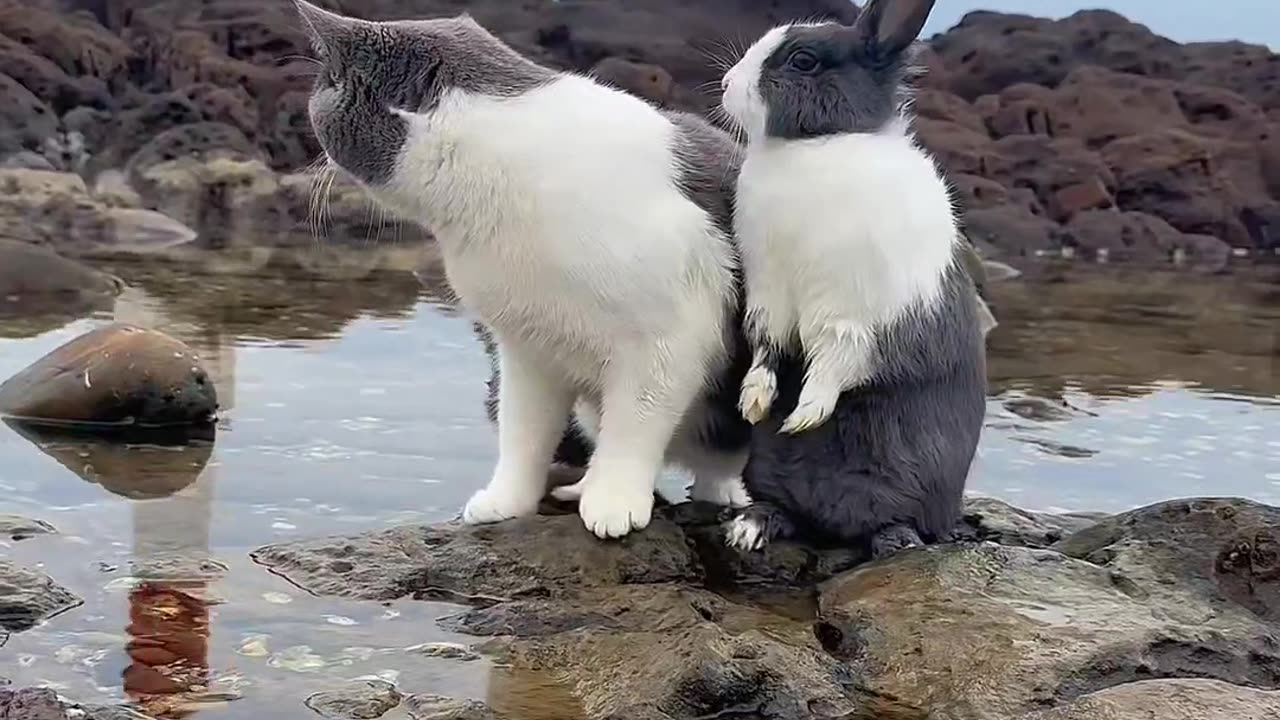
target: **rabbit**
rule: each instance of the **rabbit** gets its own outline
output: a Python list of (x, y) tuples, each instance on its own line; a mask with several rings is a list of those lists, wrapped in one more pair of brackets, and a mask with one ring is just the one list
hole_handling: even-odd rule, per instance
[(741, 387), (740, 410), (754, 426), (744, 481), (753, 503), (726, 524), (727, 543), (744, 551), (758, 550), (777, 538), (799, 535), (862, 547), (877, 559), (907, 547), (945, 540), (958, 518), (985, 411), (986, 379), (984, 340), (949, 188), (933, 161), (914, 141), (908, 112), (911, 48), (933, 5), (932, 0), (870, 0), (851, 27), (833, 23), (780, 25), (761, 37), (722, 78), (722, 109), (746, 137), (746, 152), (738, 178), (734, 224), (745, 274), (745, 328), (753, 360)]
[(522, 56), (468, 16), (380, 23), (346, 17), (294, 0), (321, 66), (309, 103), (310, 119), (327, 161), (355, 179), (378, 204), (431, 230), (439, 243), (448, 284), (496, 341), (501, 377), (497, 404), (499, 453), (492, 479), (465, 504), (462, 521), (481, 525), (535, 513), (547, 490), (547, 473), (570, 422), (590, 429), (591, 459), (582, 481), (578, 509), (584, 526), (599, 538), (618, 538), (647, 526), (651, 519), (656, 478), (669, 460), (693, 470), (695, 496), (732, 506), (747, 503), (740, 479), (751, 428), (735, 411), (738, 380), (723, 382), (750, 359), (739, 341), (737, 256), (731, 235), (731, 198), (738, 160), (732, 138), (693, 115), (665, 111), (589, 77), (551, 70)]

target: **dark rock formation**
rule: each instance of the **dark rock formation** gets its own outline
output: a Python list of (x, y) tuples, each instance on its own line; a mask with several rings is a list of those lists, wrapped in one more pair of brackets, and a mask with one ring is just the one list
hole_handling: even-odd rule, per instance
[(216, 390), (194, 351), (179, 341), (157, 331), (121, 324), (114, 324), (89, 332), (62, 345), (0, 386), (0, 414), (31, 421), (64, 424), (159, 426), (205, 425), (211, 422), (217, 409)]
[[(1231, 246), (1265, 251), (1280, 247), (1280, 63), (1267, 48), (1230, 42), (1178, 45), (1110, 11), (1086, 11), (1058, 21), (986, 12), (970, 13), (957, 27), (933, 39), (921, 58), (928, 71), (916, 102), (919, 134), (953, 177), (959, 199), (976, 214), (968, 222), (993, 249), (1015, 257), (1070, 248), (1116, 260), (1164, 261), (1169, 255), (1213, 258), (1200, 266), (1216, 268)], [(301, 169), (319, 154), (305, 111), (313, 66), (295, 57), (309, 52), (289, 0), (68, 0), (59, 3), (0, 0), (0, 158), (19, 151), (42, 152), (57, 169), (124, 167), (142, 169), (182, 156), (259, 159), (275, 171)], [(779, 21), (818, 16), (851, 21), (857, 10), (844, 0), (790, 0), (774, 3), (648, 1), (643, 3), (510, 3), (493, 0), (467, 3), (467, 11), (522, 52), (547, 65), (586, 72), (666, 107), (705, 111), (715, 104), (715, 81), (746, 43)], [(453, 0), (374, 0), (331, 7), (375, 19), (448, 15), (459, 11)], [(1117, 212), (1076, 223), (1080, 213)]]

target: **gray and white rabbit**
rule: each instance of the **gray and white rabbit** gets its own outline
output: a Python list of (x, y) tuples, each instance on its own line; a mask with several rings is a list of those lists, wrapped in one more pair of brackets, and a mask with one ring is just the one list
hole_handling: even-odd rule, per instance
[(746, 329), (754, 360), (741, 389), (740, 410), (755, 426), (744, 481), (754, 503), (729, 523), (729, 543), (750, 551), (782, 535), (809, 534), (843, 543), (865, 543), (874, 556), (945, 538), (959, 516), (966, 479), (978, 442), (985, 408), (985, 347), (948, 185), (913, 137), (907, 112), (911, 49), (934, 4), (932, 0), (870, 0), (852, 27), (834, 23), (785, 25), (766, 33), (723, 78), (723, 107), (746, 134), (747, 149), (738, 182), (734, 224), (742, 254), (746, 288)]
[(491, 523), (535, 512), (547, 489), (547, 472), (576, 404), (579, 427), (592, 430), (593, 453), (578, 492), (584, 525), (599, 537), (619, 537), (650, 523), (656, 480), (668, 459), (693, 471), (695, 496), (727, 504), (745, 504), (740, 478), (749, 428), (735, 410), (737, 389), (721, 382), (734, 363), (739, 310), (730, 198), (737, 166), (733, 141), (698, 117), (661, 111), (636, 97), (577, 74), (557, 72), (526, 59), (467, 16), (382, 23), (343, 17), (295, 0), (322, 67), (310, 100), (310, 118), (328, 160), (358, 180), (378, 203), (431, 230), (439, 242), (449, 283), (467, 310), (475, 314), (497, 342), (501, 373), (498, 403), (499, 455), (491, 481), (469, 500), (462, 516), (469, 523)]

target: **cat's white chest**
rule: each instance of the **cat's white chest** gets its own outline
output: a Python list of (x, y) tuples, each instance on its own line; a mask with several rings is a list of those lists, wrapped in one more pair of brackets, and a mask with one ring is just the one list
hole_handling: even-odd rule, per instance
[(410, 137), (388, 196), (400, 210), (432, 229), (442, 245), (449, 281), (465, 306), (502, 336), (535, 347), (565, 373), (592, 384), (612, 359), (646, 346), (685, 323), (700, 323), (716, 338), (730, 281), (725, 246), (717, 241), (711, 219), (674, 185), (673, 126), (660, 114), (634, 97), (597, 86), (584, 78), (567, 78), (516, 98), (447, 96), (433, 115), (410, 119)]

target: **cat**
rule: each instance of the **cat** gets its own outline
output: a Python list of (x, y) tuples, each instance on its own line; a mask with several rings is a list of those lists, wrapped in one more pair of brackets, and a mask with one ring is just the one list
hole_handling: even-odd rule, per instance
[(574, 488), (584, 526), (600, 538), (617, 538), (649, 525), (657, 476), (670, 461), (694, 474), (694, 498), (740, 507), (749, 502), (740, 480), (751, 430), (736, 410), (737, 388), (748, 360), (741, 336), (738, 261), (732, 237), (732, 196), (738, 168), (736, 146), (727, 134), (694, 115), (666, 111), (586, 76), (554, 71), (520, 55), (469, 17), (381, 22), (347, 18), (295, 0), (322, 67), (310, 100), (309, 115), (327, 160), (354, 178), (381, 205), (430, 229), (439, 242), (449, 285), (497, 342), (501, 381), (498, 402), (499, 455), (491, 480), (468, 501), (461, 518), (471, 524), (491, 523), (534, 513), (546, 491), (547, 470), (570, 421), (593, 441), (585, 478)]

